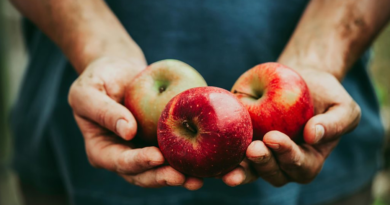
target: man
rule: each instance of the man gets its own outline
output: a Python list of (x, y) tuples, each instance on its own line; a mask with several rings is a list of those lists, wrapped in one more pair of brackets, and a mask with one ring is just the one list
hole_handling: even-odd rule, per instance
[[(336, 202), (343, 204), (366, 204), (370, 202), (369, 189), (372, 178), (380, 166), (380, 151), (383, 133), (376, 99), (366, 69), (369, 53), (365, 51), (390, 17), (390, 2), (386, 0), (337, 1), (327, 0), (267, 1), (249, 0), (215, 1), (161, 1), (145, 0), (141, 1), (109, 0), (105, 4), (102, 0), (64, 1), (13, 0), (14, 5), (31, 21), (25, 23), (25, 35), (31, 59), (19, 100), (14, 109), (13, 122), (16, 149), (15, 164), (23, 183), (48, 192), (64, 189), (73, 204), (318, 204)], [(263, 141), (254, 141), (248, 148), (244, 163), (220, 179), (202, 179), (185, 176), (164, 163), (164, 159), (157, 147), (133, 148), (131, 139), (135, 136), (137, 124), (131, 113), (122, 105), (125, 88), (148, 63), (167, 58), (175, 58), (191, 64), (204, 76), (209, 85), (230, 89), (237, 78), (246, 70), (262, 62), (277, 61), (294, 69), (306, 80), (314, 99), (316, 116), (307, 123), (304, 130), (305, 144), (297, 145), (284, 134), (274, 131), (266, 134)], [(355, 202), (361, 191), (366, 197)]]

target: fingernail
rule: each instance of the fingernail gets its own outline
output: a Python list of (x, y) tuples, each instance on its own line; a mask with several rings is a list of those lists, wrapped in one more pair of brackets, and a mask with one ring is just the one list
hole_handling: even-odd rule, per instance
[(254, 148), (251, 148), (255, 150), (257, 155), (256, 155), (252, 157), (248, 157), (251, 161), (257, 164), (263, 163), (265, 160), (266, 162), (265, 158), (266, 160), (266, 155), (262, 154), (264, 152), (263, 149), (265, 148), (263, 144), (259, 142), (255, 142), (257, 141), (251, 143), (254, 143)]
[(315, 136), (314, 143), (316, 143), (320, 141), (324, 135), (325, 131), (323, 126), (321, 125), (316, 125), (315, 128)]
[(231, 175), (230, 181), (231, 182), (226, 184), (232, 187), (238, 186), (239, 185), (243, 183), (245, 179), (245, 176), (243, 176), (240, 174), (236, 174), (232, 176)]
[(274, 150), (278, 150), (280, 148), (279, 144), (270, 143), (266, 143), (267, 146)]
[(122, 119), (119, 119), (116, 124), (116, 130), (120, 137), (121, 137), (126, 140), (126, 136), (127, 128), (128, 127), (127, 124), (128, 124), (126, 120)]
[(252, 159), (252, 157), (248, 159), (250, 160), (254, 163), (256, 164), (260, 164), (265, 162), (269, 160), (266, 160), (266, 156), (261, 156), (259, 157), (253, 157)]

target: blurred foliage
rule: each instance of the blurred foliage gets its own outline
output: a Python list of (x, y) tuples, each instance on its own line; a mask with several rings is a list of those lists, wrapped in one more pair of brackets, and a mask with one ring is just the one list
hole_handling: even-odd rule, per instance
[(379, 99), (382, 106), (390, 107), (390, 49), (390, 26), (388, 25), (386, 29), (382, 32), (375, 42), (373, 47), (374, 49), (374, 57), (371, 66), (371, 72)]
[(385, 160), (384, 165), (384, 169), (380, 174), (379, 172), (378, 177), (381, 173), (383, 176), (378, 180), (382, 181), (377, 184), (374, 183), (374, 189), (378, 189), (373, 193), (376, 198), (373, 205), (389, 205), (390, 203), (389, 199), (390, 193), (387, 186), (383, 187), (378, 184), (383, 183), (390, 183), (390, 171), (388, 171), (390, 168), (390, 25), (388, 25), (386, 29), (382, 32), (375, 42), (373, 47), (374, 53), (373, 60), (371, 66), (371, 74), (373, 78), (374, 83), (376, 92), (381, 106), (381, 112), (385, 128), (387, 128), (386, 136), (386, 140), (384, 144), (384, 154)]
[(372, 204), (375, 205), (389, 205), (387, 202), (379, 199), (378, 199)]

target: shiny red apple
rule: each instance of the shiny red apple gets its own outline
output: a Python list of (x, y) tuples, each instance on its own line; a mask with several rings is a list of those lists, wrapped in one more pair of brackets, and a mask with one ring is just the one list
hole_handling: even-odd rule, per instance
[(134, 116), (138, 124), (137, 133), (137, 139), (141, 139), (145, 143), (151, 145), (157, 145), (157, 128), (158, 120), (167, 103), (175, 96), (185, 90), (196, 87), (207, 86), (206, 82), (200, 74), (193, 68), (187, 64), (177, 60), (168, 59), (156, 62), (150, 65), (138, 75), (135, 78), (127, 89), (125, 96), (125, 105), (131, 112)]
[(213, 177), (226, 173), (234, 168), (243, 160), (247, 148), (252, 140), (253, 130), (249, 113), (233, 94), (223, 89), (214, 87), (200, 87), (190, 89), (181, 93), (173, 98), (167, 105), (161, 115), (158, 126), (158, 142), (160, 150), (170, 165), (177, 170), (188, 175), (198, 177)]
[(314, 109), (313, 104), (308, 87), (302, 77), (292, 69), (278, 63), (265, 63), (256, 66), (246, 72), (237, 80), (232, 89), (232, 91), (246, 107), (250, 114), (252, 121), (254, 132), (254, 140), (261, 140), (266, 133), (272, 130), (276, 130), (284, 133), (292, 139), (300, 142), (304, 126), (309, 119), (314, 115)]

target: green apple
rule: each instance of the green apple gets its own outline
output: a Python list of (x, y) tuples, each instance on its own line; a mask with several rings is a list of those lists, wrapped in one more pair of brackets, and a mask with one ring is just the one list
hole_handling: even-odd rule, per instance
[(158, 121), (163, 110), (167, 104), (173, 97), (182, 92), (191, 88), (208, 86), (207, 84), (201, 75), (193, 68), (187, 64), (178, 60), (169, 59), (156, 62), (148, 66), (147, 68), (137, 75), (127, 89), (125, 96), (125, 105), (131, 112), (134, 116), (138, 124), (137, 138), (138, 137), (148, 144), (157, 144), (157, 129)]

